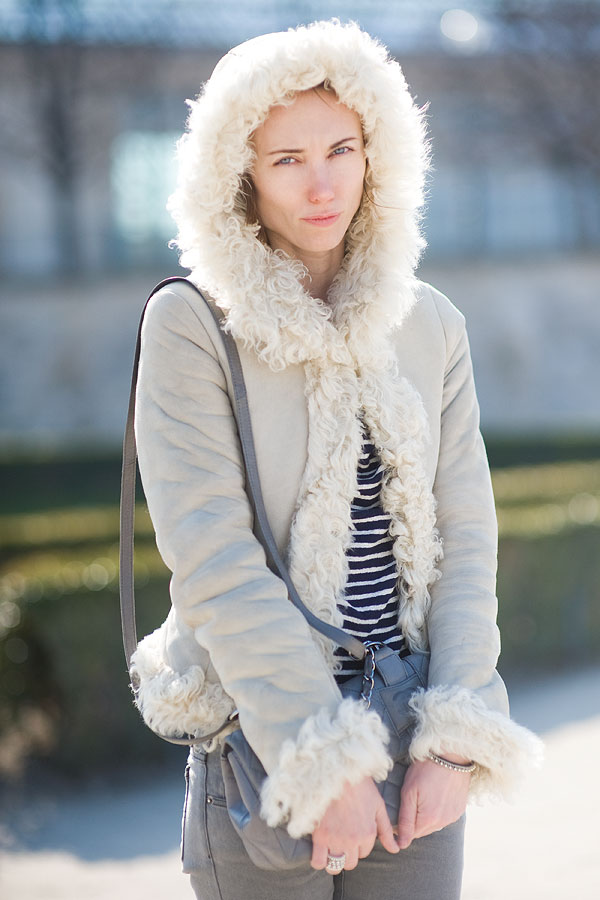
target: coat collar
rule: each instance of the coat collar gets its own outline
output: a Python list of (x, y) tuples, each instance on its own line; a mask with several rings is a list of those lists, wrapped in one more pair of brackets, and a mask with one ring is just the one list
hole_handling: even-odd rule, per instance
[(289, 258), (279, 251), (273, 251), (259, 240), (250, 227), (244, 226), (244, 241), (220, 248), (222, 263), (217, 274), (195, 271), (191, 279), (209, 291), (226, 314), (227, 330), (248, 349), (252, 350), (275, 372), (291, 365), (309, 362), (351, 366), (357, 369), (366, 364), (389, 365), (389, 337), (392, 330), (400, 326), (416, 302), (416, 280), (410, 267), (401, 268), (385, 247), (377, 248), (365, 240), (353, 247), (353, 234), (349, 235), (343, 264), (331, 287), (327, 302), (314, 298), (303, 288), (301, 281), (306, 272), (301, 262)]

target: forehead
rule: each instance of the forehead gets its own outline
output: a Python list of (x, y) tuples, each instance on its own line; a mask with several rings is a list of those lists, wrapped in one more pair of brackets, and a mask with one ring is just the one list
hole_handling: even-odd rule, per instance
[(333, 141), (352, 136), (361, 136), (362, 132), (361, 122), (357, 113), (341, 102), (333, 91), (326, 91), (322, 87), (296, 93), (289, 104), (272, 106), (264, 122), (254, 131), (253, 140), (258, 149), (275, 142), (301, 136), (305, 140), (321, 137), (325, 140), (335, 134)]

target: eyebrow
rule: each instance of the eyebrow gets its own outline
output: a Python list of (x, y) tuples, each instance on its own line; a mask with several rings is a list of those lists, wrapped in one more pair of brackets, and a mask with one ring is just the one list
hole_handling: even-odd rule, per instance
[[(269, 151), (266, 155), (288, 154), (292, 154), (299, 153), (303, 152), (301, 148), (295, 148), (293, 149), (284, 149)], [(328, 149), (331, 150), (348, 143), (352, 141), (357, 141), (360, 139), (356, 136), (350, 136), (352, 137), (347, 137), (340, 140), (331, 145)]]

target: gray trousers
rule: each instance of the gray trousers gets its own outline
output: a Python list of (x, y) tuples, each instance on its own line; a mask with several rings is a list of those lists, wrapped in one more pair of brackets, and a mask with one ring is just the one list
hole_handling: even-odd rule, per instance
[(323, 871), (313, 870), (310, 864), (287, 871), (265, 871), (253, 865), (230, 821), (226, 806), (218, 752), (208, 754), (192, 749), (186, 770), (186, 796), (183, 816), (182, 843), (183, 871), (190, 874), (192, 887), (198, 900), (370, 900), (458, 900), (460, 895), (463, 861), (464, 818), (440, 831), (413, 841), (409, 848), (390, 855), (377, 840), (370, 856), (360, 860), (356, 869), (333, 876)]

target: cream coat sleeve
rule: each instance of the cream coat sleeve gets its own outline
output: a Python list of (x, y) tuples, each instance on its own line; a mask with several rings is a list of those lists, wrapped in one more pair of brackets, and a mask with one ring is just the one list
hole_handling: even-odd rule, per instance
[(163, 288), (148, 305), (143, 332), (137, 399), (136, 427), (141, 475), (161, 557), (172, 572), (171, 597), (174, 611), (206, 651), (222, 685), (239, 710), (241, 728), (269, 774), (263, 793), (263, 814), (270, 823), (287, 822), (289, 832), (295, 836), (311, 832), (332, 799), (341, 794), (345, 779), (356, 782), (368, 775), (382, 779), (391, 765), (385, 749), (387, 734), (378, 717), (353, 700), (343, 700), (334, 679), (312, 639), (305, 619), (289, 600), (283, 582), (267, 568), (264, 551), (252, 532), (252, 513), (245, 493), (243, 467), (234, 417), (217, 351), (195, 310), (175, 287)]
[(429, 751), (458, 754), (477, 761), (479, 768), (472, 778), (472, 794), (506, 796), (524, 773), (541, 755), (541, 742), (533, 734), (510, 720), (506, 688), (496, 669), (501, 644), (496, 623), (497, 603), (495, 594), (497, 545), (497, 527), (489, 468), (479, 425), (479, 410), (474, 385), (470, 352), (463, 316), (442, 297), (433, 292), (446, 336), (447, 358), (443, 390), (439, 454), (434, 487), (437, 504), (437, 525), (443, 542), (444, 556), (439, 566), (441, 577), (431, 589), (431, 605), (428, 617), (428, 631), (431, 654), (428, 690), (415, 695), (411, 703), (417, 715), (417, 728), (411, 747), (412, 758), (425, 759)]

